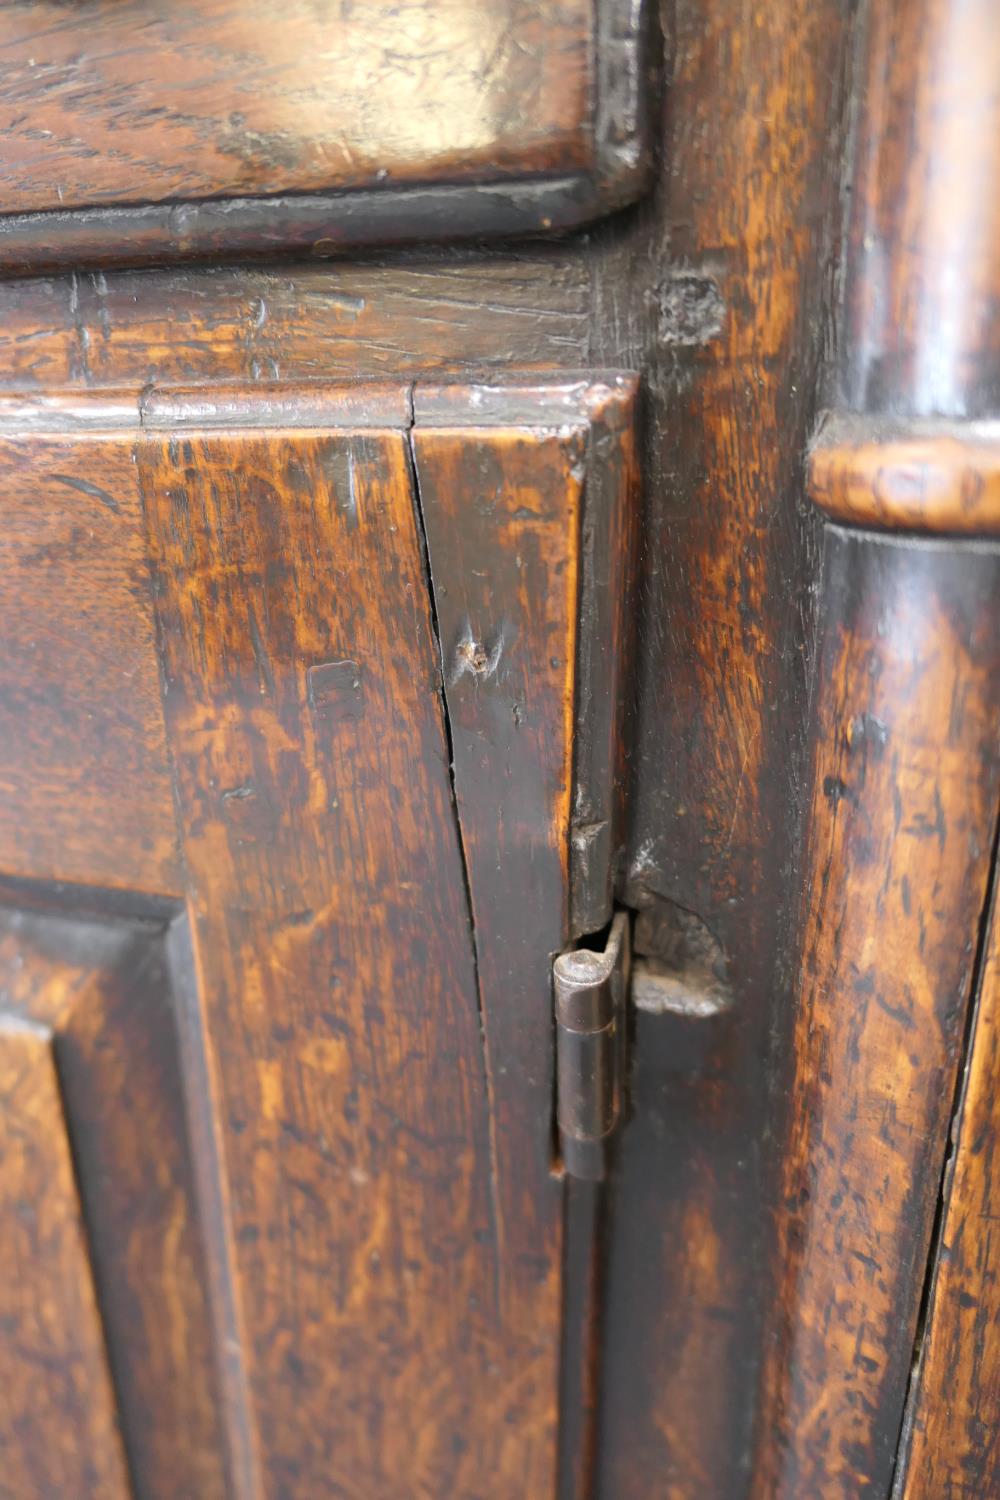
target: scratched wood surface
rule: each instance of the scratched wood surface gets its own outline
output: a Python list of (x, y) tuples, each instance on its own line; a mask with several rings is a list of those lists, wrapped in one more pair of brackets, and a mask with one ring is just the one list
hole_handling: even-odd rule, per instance
[(764, 1341), (765, 1365), (753, 1494), (763, 1500), (882, 1498), (890, 1488), (963, 1043), (971, 978), (989, 873), (1000, 784), (996, 737), (1000, 713), (1000, 640), (996, 625), (1000, 555), (977, 545), (891, 540), (833, 529), (828, 534), (806, 871), (801, 896), (801, 936), (786, 1152), (777, 1217), (782, 1273)]
[(134, 435), (69, 435), (57, 417), (46, 434), (0, 432), (0, 780), (0, 869), (4, 874), (71, 881), (164, 894), (180, 891), (180, 875), (158, 680), (144, 536), (132, 454)]
[[(569, 822), (572, 759), (579, 513), (584, 435), (420, 428), (418, 411), (414, 448), (438, 621), (454, 765), (456, 802), (472, 903), (491, 1119), (493, 1213), (503, 1256), (499, 1311), (508, 1330), (527, 1342), (558, 1337), (561, 1307), (562, 1181), (553, 1174), (551, 956), (567, 942)], [(535, 1359), (536, 1371), (527, 1371), (520, 1422), (538, 1421), (528, 1411), (540, 1406), (555, 1433), (554, 1390), (537, 1379), (552, 1372)], [(538, 1474), (539, 1494), (553, 1493), (553, 1479)]]
[[(491, 1206), (490, 1101), (484, 1071), (471, 932), (451, 792), (439, 673), (407, 454), (405, 393), (380, 397), (364, 430), (147, 434), (139, 457), (158, 601), (168, 734), (174, 758), (201, 1008), (222, 1149), (222, 1181), (251, 1428), (240, 1483), (291, 1496), (520, 1495), (552, 1491), (558, 1331), (555, 1319), (529, 1327), (505, 1316), (509, 1282), (527, 1274), (548, 1285), (557, 1277), (558, 1240), (537, 1245), (531, 1267), (508, 1266)], [(527, 1084), (522, 1107), (535, 1118), (539, 1102)]]
[[(162, 926), (149, 922), (99, 921), (3, 907), (0, 911), (0, 1009), (5, 1065), (17, 1071), (15, 1101), (5, 1094), (3, 1188), (6, 1279), (35, 1313), (13, 1313), (22, 1332), (4, 1342), (3, 1475), (0, 1492), (24, 1500), (35, 1495), (128, 1495), (147, 1500), (189, 1495), (224, 1500), (223, 1449), (200, 1237), (187, 1144), (172, 1004), (163, 959)], [(131, 1483), (121, 1478), (120, 1430)], [(18, 1100), (32, 1103), (29, 1132)]]
[(782, 1147), (770, 1126), (786, 1085), (772, 1045), (787, 1038), (791, 1006), (781, 952), (796, 888), (794, 864), (806, 761), (807, 688), (814, 655), (815, 528), (801, 501), (803, 451), (815, 420), (833, 321), (850, 9), (838, 0), (773, 0), (761, 7), (734, 0), (678, 0), (667, 21), (666, 80), (659, 118), (660, 174), (653, 202), (628, 224), (601, 234), (593, 252), (592, 359), (642, 371), (645, 409), (643, 563), (638, 609), (639, 724), (631, 748), (631, 838), (625, 900), (664, 899), (704, 923), (728, 974), (733, 1004), (712, 1018), (637, 1015), (632, 1118), (624, 1138), (611, 1211), (599, 1493), (617, 1500), (744, 1499), (771, 1249), (765, 1212)]
[(592, 6), (588, 0), (550, 0), (541, 7), (518, 0), (496, 0), (488, 7), (466, 0), (368, 0), (360, 7), (333, 0), (250, 0), (176, 0), (166, 7), (151, 0), (86, 0), (69, 8), (55, 0), (40, 0), (0, 11), (0, 139), (0, 212), (328, 190), (445, 178), (451, 180), (570, 170), (588, 165), (592, 147), (589, 112)]
[(954, 1132), (954, 1152), (924, 1337), (894, 1494), (901, 1500), (965, 1500), (993, 1495), (1000, 1490), (1000, 1455), (995, 1441), (1000, 1415), (1000, 1295), (995, 1224), (1000, 1210), (994, 1174), (998, 1125), (997, 1073), (1000, 1060), (1000, 925), (994, 900), (963, 1097)]

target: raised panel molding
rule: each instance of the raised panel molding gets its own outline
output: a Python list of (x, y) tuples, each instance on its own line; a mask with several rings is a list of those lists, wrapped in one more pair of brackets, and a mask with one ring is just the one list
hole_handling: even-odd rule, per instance
[(176, 1027), (163, 947), (164, 927), (159, 921), (103, 919), (0, 907), (0, 1255), (4, 1268), (0, 1299), (0, 1446), (4, 1456), (0, 1490), (20, 1500), (66, 1495), (81, 1500), (169, 1500), (180, 1495), (225, 1500), (224, 1450), (204, 1264), (185, 1121)]

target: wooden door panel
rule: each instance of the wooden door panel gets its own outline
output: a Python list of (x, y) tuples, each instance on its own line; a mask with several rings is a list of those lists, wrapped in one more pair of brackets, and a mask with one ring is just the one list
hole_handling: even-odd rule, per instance
[[(25, 712), (38, 645), (40, 692), (30, 701), (39, 756), (15, 739), (1, 871), (36, 970), (118, 935), (105, 980), (61, 1022), (55, 1045), (128, 1464), (138, 1493), (258, 1496), (553, 1496), (557, 1485), (565, 1192), (553, 1134), (551, 959), (572, 937), (608, 920), (613, 872), (624, 840), (621, 712), (627, 588), (636, 496), (633, 379), (533, 379), (472, 387), (222, 387), (7, 403), (0, 420), (0, 457), (20, 569), (5, 584), (12, 648), (3, 667)], [(188, 917), (126, 942), (130, 887), (172, 899), (183, 888)], [(135, 1341), (170, 1295), (172, 1342), (143, 1360)], [(569, 1347), (594, 1348), (594, 1298), (570, 1309)], [(61, 781), (99, 788), (84, 816), (43, 792)], [(101, 922), (33, 910), (56, 896), (96, 907)], [(594, 1221), (571, 1213), (575, 1261), (586, 1262)], [(180, 1234), (193, 1280), (162, 1260)], [(177, 1361), (195, 1361), (208, 1384), (178, 1384)], [(135, 1141), (134, 1119), (161, 1153), (151, 1165)], [(152, 1426), (147, 1395), (153, 1381), (168, 1394)], [(38, 607), (19, 583), (44, 571)]]
[[(87, 431), (88, 406), (78, 401), (70, 414), (13, 412), (0, 431), (0, 783), (0, 869), (2, 873), (168, 895), (180, 892), (176, 833), (162, 716), (145, 543), (134, 461), (135, 399), (123, 411), (106, 398), (93, 409), (99, 430)], [(124, 416), (126, 431), (107, 430)]]
[(175, 1021), (164, 956), (163, 923), (103, 921), (0, 908), (0, 1067), (4, 1081), (0, 1128), (0, 1178), (4, 1337), (0, 1342), (0, 1443), (4, 1456), (0, 1493), (22, 1500), (60, 1495), (166, 1500), (183, 1494), (221, 1500), (226, 1495), (215, 1363), (184, 1116)]
[[(268, 1494), (377, 1496), (475, 1492), (489, 1480), (495, 1494), (550, 1487), (555, 1362), (551, 1328), (538, 1330), (535, 1348), (511, 1339), (495, 1304), (500, 1251), (489, 1217), (488, 1118), (468, 917), (447, 770), (447, 752), (401, 403), (360, 431), (149, 434), (140, 451), (164, 665), (166, 722), (175, 763), (197, 971), (223, 1160), (226, 1217), (255, 1446), (241, 1481)], [(505, 1419), (521, 1391), (539, 1440)], [(476, 1413), (477, 1443), (466, 1437)]]

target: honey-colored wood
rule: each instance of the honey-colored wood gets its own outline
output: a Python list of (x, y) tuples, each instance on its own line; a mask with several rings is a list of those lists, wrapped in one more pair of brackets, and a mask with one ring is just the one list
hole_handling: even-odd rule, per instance
[[(0, 908), (0, 1051), (12, 1077), (0, 1119), (5, 1145), (0, 1181), (5, 1274), (20, 1332), (4, 1337), (1, 1441), (4, 1457), (0, 1491), (22, 1500), (55, 1494), (171, 1500), (180, 1495), (227, 1500), (215, 1365), (183, 1107), (173, 1004), (164, 964), (162, 924), (96, 920)], [(125, 1481), (119, 1427), (133, 1487)]]
[(832, 530), (828, 535), (811, 802), (807, 826), (787, 1151), (777, 1217), (782, 1273), (765, 1334), (763, 1393), (753, 1494), (761, 1500), (849, 1500), (886, 1495), (890, 1487), (962, 1047), (971, 976), (990, 865), (1000, 781), (995, 735), (1000, 717), (1000, 638), (996, 623), (1000, 557), (972, 544), (888, 541)]
[(997, 1186), (993, 1175), (998, 1125), (997, 1071), (1000, 1048), (1000, 923), (995, 903), (986, 941), (984, 969), (962, 1102), (953, 1134), (955, 1154), (947, 1189), (945, 1212), (920, 1361), (912, 1397), (907, 1435), (894, 1493), (902, 1500), (954, 1500), (990, 1496), (1000, 1491), (1000, 1460), (995, 1439), (1000, 1413), (1000, 1297), (996, 1240)]
[(5, 1017), (0, 1022), (0, 1247), (5, 1272), (0, 1295), (0, 1320), (5, 1334), (0, 1345), (0, 1431), (3, 1435), (5, 1493), (20, 1500), (47, 1500), (52, 1494), (74, 1494), (92, 1500), (127, 1500), (129, 1491), (84, 1234), (49, 1032)]
[(181, 889), (148, 582), (146, 550), (133, 457), (134, 433), (72, 433), (72, 419), (53, 415), (44, 438), (0, 419), (0, 778), (0, 873), (167, 894)]
[(1000, 426), (994, 423), (895, 422), (839, 415), (826, 421), (808, 460), (811, 498), (833, 519), (864, 526), (894, 530), (986, 536), (1000, 534)]

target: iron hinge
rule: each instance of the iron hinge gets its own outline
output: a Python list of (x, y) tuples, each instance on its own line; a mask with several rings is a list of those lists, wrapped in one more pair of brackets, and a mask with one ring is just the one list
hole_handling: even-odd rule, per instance
[(568, 1175), (597, 1182), (606, 1174), (610, 1143), (623, 1119), (626, 1072), (627, 1019), (626, 1010), (631, 954), (629, 913), (619, 912), (613, 918), (603, 948), (576, 948), (557, 957), (554, 963), (554, 992), (556, 1035), (557, 1122), (562, 1159)]

